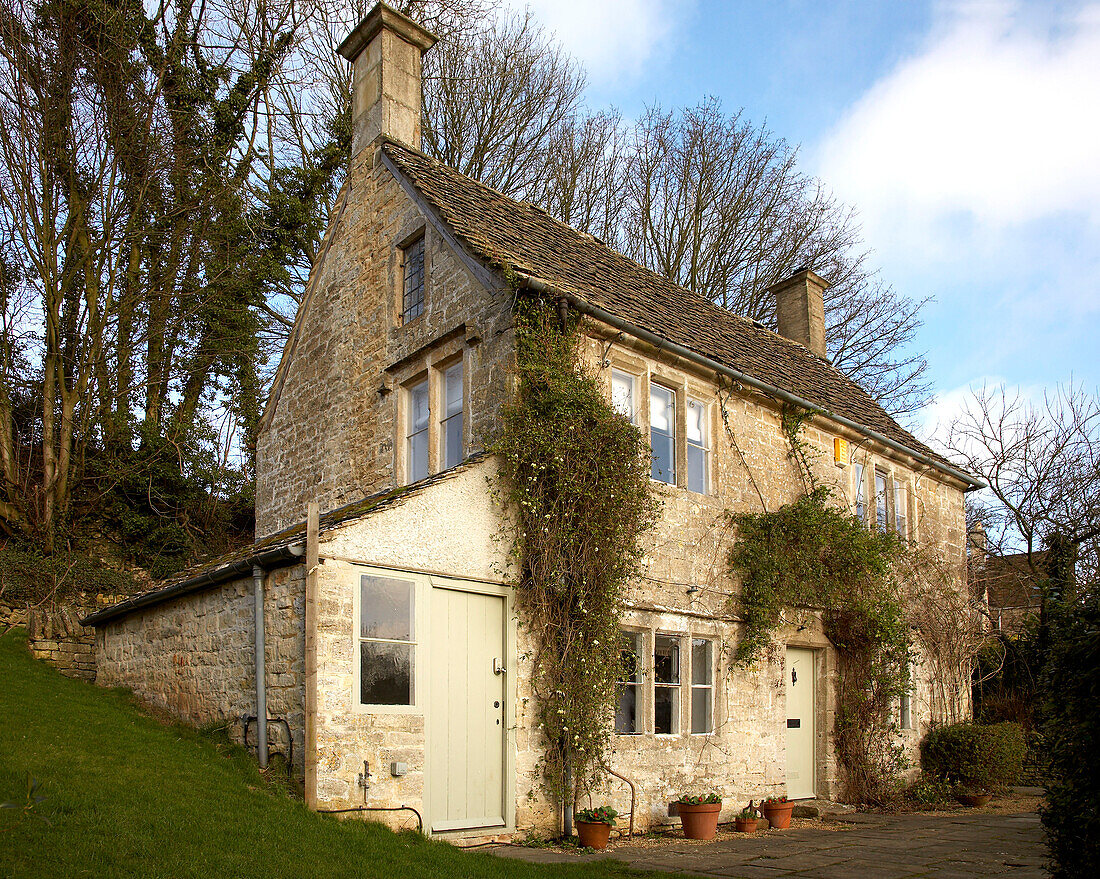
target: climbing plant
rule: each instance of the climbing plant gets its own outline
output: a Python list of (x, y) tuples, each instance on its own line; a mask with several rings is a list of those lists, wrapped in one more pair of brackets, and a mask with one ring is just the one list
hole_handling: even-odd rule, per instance
[(558, 314), (550, 304), (518, 298), (515, 306), (518, 385), (513, 399), (502, 408), (502, 429), (490, 446), (502, 461), (502, 496), (516, 513), (512, 550), (521, 570), (516, 597), (520, 619), (532, 637), (531, 678), (538, 724), (546, 739), (542, 760), (544, 786), (557, 801), (571, 802), (577, 787), (594, 780), (609, 744), (620, 658), (620, 613), (625, 585), (636, 574), (642, 553), (638, 537), (655, 521), (658, 506), (650, 488), (648, 448), (639, 430), (609, 404), (596, 377), (582, 364), (578, 319)]
[(897, 562), (906, 548), (894, 534), (867, 529), (859, 520), (829, 503), (829, 490), (818, 488), (773, 512), (731, 515), (739, 537), (729, 554), (729, 566), (742, 580), (741, 592), (731, 600), (742, 621), (742, 637), (735, 654), (740, 662), (751, 663), (761, 653), (782, 621), (785, 607), (808, 607), (821, 612), (825, 634), (837, 650), (839, 661), (834, 735), (838, 760), (844, 771), (849, 798), (862, 802), (882, 801), (899, 766), (900, 752), (893, 744), (892, 708), (907, 686), (910, 632), (895, 575)]

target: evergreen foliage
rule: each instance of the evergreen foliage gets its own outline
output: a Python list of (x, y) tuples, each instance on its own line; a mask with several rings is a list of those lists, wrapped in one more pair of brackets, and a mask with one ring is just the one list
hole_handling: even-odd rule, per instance
[[(518, 299), (515, 306), (518, 383), (516, 397), (502, 408), (502, 430), (491, 446), (502, 462), (502, 495), (516, 515), (513, 551), (521, 570), (516, 597), (521, 624), (530, 630), (535, 647), (529, 659), (538, 725), (546, 740), (542, 759), (545, 788), (559, 801), (572, 801), (574, 787), (583, 787), (603, 764), (610, 736), (620, 662), (620, 612), (624, 587), (637, 572), (642, 553), (639, 537), (655, 520), (657, 505), (651, 491), (648, 447), (639, 430), (609, 404), (598, 381), (581, 363), (579, 348), (582, 336), (572, 318), (565, 327), (549, 304)], [(572, 773), (572, 784), (565, 783), (566, 768)]]
[(921, 764), (923, 770), (933, 776), (949, 782), (980, 790), (992, 790), (1018, 781), (1026, 751), (1025, 737), (1020, 724), (1005, 722), (988, 725), (969, 723), (959, 723), (933, 729), (921, 744)]

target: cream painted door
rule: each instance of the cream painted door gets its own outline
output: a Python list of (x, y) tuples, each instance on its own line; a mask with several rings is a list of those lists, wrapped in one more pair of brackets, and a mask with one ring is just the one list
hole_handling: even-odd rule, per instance
[(815, 652), (808, 649), (788, 647), (786, 651), (785, 676), (786, 682), (787, 724), (786, 756), (787, 760), (787, 796), (792, 799), (814, 798), (815, 794), (816, 768), (815, 750)]
[(428, 774), (430, 825), (433, 831), (504, 826), (504, 691), (504, 600), (500, 597), (437, 587), (431, 589), (431, 662), (428, 722)]

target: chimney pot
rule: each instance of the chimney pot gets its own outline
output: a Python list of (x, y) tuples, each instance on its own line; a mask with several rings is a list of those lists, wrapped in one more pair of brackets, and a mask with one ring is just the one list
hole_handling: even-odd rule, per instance
[(340, 45), (337, 52), (352, 64), (353, 116), (352, 157), (381, 137), (393, 139), (419, 150), (421, 145), (422, 73), (422, 55), (438, 41), (436, 37), (411, 19), (384, 3), (378, 3)]
[(823, 292), (830, 284), (811, 270), (805, 268), (767, 289), (775, 298), (779, 335), (800, 343), (822, 358), (826, 358), (826, 345)]

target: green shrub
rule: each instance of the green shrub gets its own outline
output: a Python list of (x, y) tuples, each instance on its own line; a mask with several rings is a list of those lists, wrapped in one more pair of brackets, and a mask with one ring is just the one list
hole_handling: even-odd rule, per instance
[(1041, 811), (1049, 848), (1054, 863), (1054, 877), (1090, 877), (1100, 875), (1100, 761), (1096, 758), (1100, 737), (1100, 596), (1095, 591), (1074, 602), (1055, 607), (1052, 615), (1049, 659), (1041, 683), (1045, 698), (1043, 708), (1043, 734), (1049, 759), (1048, 805)]
[(985, 789), (1002, 787), (1018, 780), (1026, 751), (1026, 742), (1022, 728), (1016, 723), (1002, 723), (990, 725), (960, 723), (934, 729), (921, 744), (921, 764), (924, 771), (947, 782)]
[(904, 803), (917, 810), (928, 810), (940, 808), (955, 803), (952, 785), (940, 777), (923, 772), (914, 782), (906, 787), (903, 792)]

